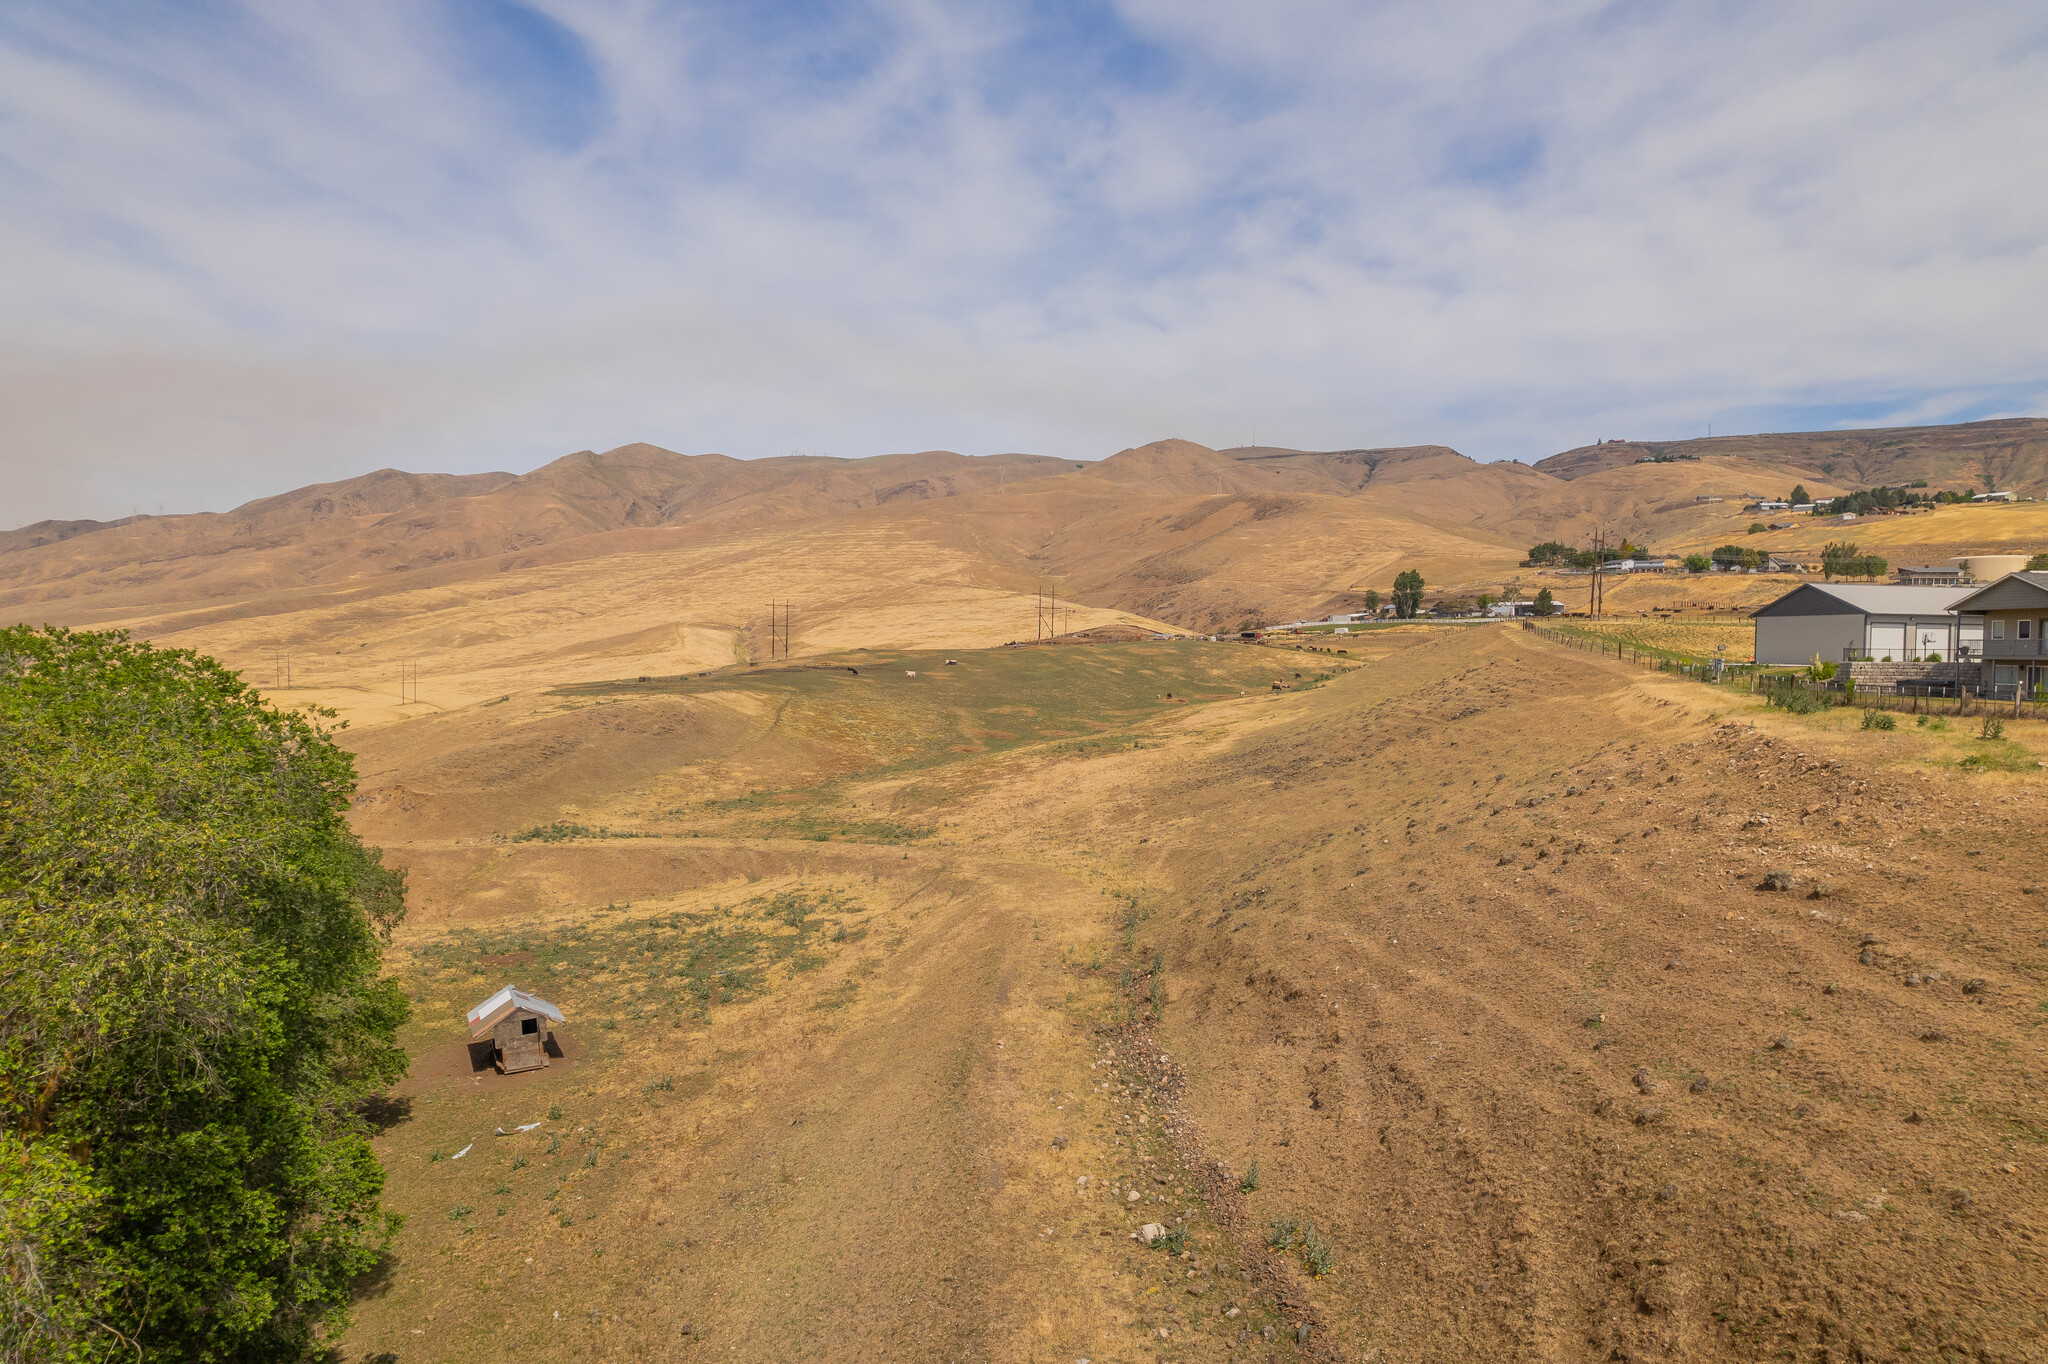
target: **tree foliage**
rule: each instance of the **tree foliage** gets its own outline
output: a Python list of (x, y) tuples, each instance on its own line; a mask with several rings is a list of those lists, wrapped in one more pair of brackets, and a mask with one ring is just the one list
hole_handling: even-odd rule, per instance
[(383, 1178), (356, 1107), (405, 1071), (394, 1037), (408, 1009), (394, 982), (379, 978), (382, 945), (403, 911), (403, 879), (354, 837), (343, 819), (355, 785), (352, 761), (312, 716), (276, 710), (212, 659), (131, 643), (123, 634), (0, 629), (0, 1099), (0, 1359), (28, 1361), (138, 1357), (201, 1361), (302, 1359), (315, 1353), (319, 1331), (344, 1321), (350, 1281), (378, 1261), (396, 1221), (378, 1208)]
[(1398, 574), (1393, 587), (1392, 598), (1397, 617), (1410, 620), (1419, 614), (1424, 590), (1424, 582), (1418, 571), (1410, 569)]
[(1553, 540), (1536, 545), (1529, 550), (1528, 557), (1531, 563), (1540, 564), (1568, 563), (1575, 552), (1573, 548), (1561, 542)]
[(1547, 617), (1556, 613), (1557, 607), (1551, 589), (1545, 586), (1537, 594), (1534, 600), (1532, 609), (1534, 615), (1541, 617)]
[(1883, 557), (1862, 552), (1855, 542), (1829, 542), (1822, 551), (1823, 574), (1828, 577), (1879, 577), (1887, 571), (1888, 561)]

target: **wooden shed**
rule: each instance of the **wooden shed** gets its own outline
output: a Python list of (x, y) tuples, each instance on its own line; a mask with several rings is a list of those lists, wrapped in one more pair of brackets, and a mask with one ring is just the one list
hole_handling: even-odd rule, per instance
[(488, 1036), (494, 1039), (496, 1064), (502, 1073), (513, 1073), (547, 1066), (552, 1033), (547, 1025), (564, 1023), (564, 1015), (551, 1003), (509, 985), (467, 1012), (473, 1044)]

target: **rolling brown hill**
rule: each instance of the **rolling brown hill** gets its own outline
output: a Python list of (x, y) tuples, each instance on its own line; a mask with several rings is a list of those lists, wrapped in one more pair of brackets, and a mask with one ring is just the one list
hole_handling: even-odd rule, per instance
[[(197, 647), (363, 720), (397, 718), (407, 705), (457, 705), (543, 683), (710, 668), (780, 652), (766, 628), (770, 601), (794, 602), (793, 651), (912, 645), (977, 647), (1036, 635), (1038, 593), (1058, 591), (1057, 628), (1220, 631), (1355, 607), (1406, 568), (1420, 571), (1434, 593), (1501, 591), (1531, 543), (1554, 538), (1582, 544), (1595, 530), (1674, 552), (1708, 547), (1748, 533), (1742, 503), (1800, 481), (1821, 495), (1855, 485), (1885, 460), (1989, 458), (1983, 451), (2033, 451), (2041, 423), (2014, 422), (1912, 432), (1725, 438), (1704, 458), (1623, 464), (1638, 448), (1611, 444), (1530, 465), (1476, 462), (1446, 447), (1214, 450), (1182, 439), (1151, 442), (1090, 463), (1019, 454), (974, 458), (942, 451), (851, 459), (691, 457), (643, 444), (566, 456), (525, 474), (430, 475), (389, 470), (264, 498), (227, 512), (34, 525), (0, 537), (0, 619), (126, 627), (154, 639)], [(1930, 519), (1902, 556), (2035, 548), (2026, 516)], [(1864, 462), (1834, 478), (1787, 460), (1839, 464), (1845, 440)], [(399, 672), (428, 678), (418, 702), (400, 699)]]
[[(2048, 494), (2048, 419), (2014, 418), (1942, 426), (1749, 435), (1663, 442), (1617, 441), (1569, 450), (1537, 462), (1535, 468), (1562, 479), (1573, 480), (1655, 459), (1741, 460), (1845, 487), (1906, 484), (1925, 479), (1934, 488), (1994, 487), (2033, 496)], [(1780, 496), (1790, 488), (1773, 488)]]

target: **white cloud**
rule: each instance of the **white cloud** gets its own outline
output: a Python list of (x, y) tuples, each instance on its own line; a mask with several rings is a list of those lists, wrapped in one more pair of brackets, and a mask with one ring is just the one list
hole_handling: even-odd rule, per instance
[(1648, 7), (1599, 3), (1249, 6), (1153, 1), (1056, 20), (1032, 6), (976, 17), (900, 0), (808, 20), (769, 8), (549, 2), (555, 25), (509, 7), (361, 3), (339, 9), (253, 2), (209, 17), (138, 6), (126, 24), (53, 3), (14, 7), (0, 31), (0, 405), (0, 518), (123, 513), (133, 506), (208, 507), (373, 467), (524, 468), (568, 449), (638, 440), (739, 454), (1022, 449), (1091, 457), (1161, 433), (1314, 446), (1432, 440), (1525, 459), (1599, 435), (1694, 435), (1702, 426), (2038, 410), (2048, 379), (2048, 137), (2048, 15), (2032, 4)]

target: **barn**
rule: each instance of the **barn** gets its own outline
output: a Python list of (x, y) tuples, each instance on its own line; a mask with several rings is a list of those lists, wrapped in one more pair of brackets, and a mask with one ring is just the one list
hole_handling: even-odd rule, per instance
[(1967, 622), (1952, 608), (1971, 591), (1952, 587), (1806, 583), (1753, 612), (1756, 661), (1771, 666), (1866, 659), (1899, 662), (1935, 657), (1945, 662), (1981, 654), (1983, 629), (1981, 617)]

